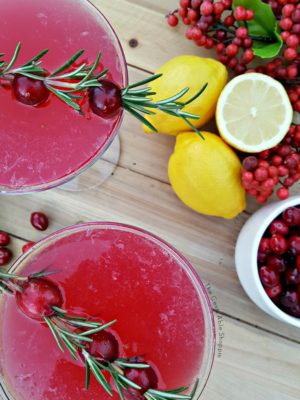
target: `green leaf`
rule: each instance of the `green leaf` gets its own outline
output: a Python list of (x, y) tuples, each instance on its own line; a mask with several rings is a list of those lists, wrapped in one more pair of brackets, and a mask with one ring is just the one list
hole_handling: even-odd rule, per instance
[(233, 0), (233, 9), (240, 5), (248, 9), (254, 10), (254, 19), (246, 22), (239, 22), (239, 25), (247, 27), (250, 35), (253, 39), (253, 51), (255, 55), (261, 58), (272, 58), (278, 55), (283, 44), (280, 34), (280, 30), (275, 16), (270, 6), (260, 0)]

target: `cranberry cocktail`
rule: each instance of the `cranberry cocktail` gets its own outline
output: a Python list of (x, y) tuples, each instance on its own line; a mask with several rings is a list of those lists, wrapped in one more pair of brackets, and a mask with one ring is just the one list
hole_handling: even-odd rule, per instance
[[(174, 398), (187, 398), (197, 380), (199, 380), (195, 398), (199, 396), (209, 375), (214, 352), (214, 326), (211, 308), (203, 285), (189, 263), (174, 249), (156, 237), (139, 229), (119, 224), (105, 223), (90, 223), (69, 228), (52, 235), (37, 244), (17, 261), (11, 273), (25, 277), (32, 276), (29, 280), (2, 281), (15, 291), (15, 295), (2, 296), (1, 305), (2, 322), (0, 336), (0, 366), (2, 374), (2, 384), (5, 394), (12, 400), (89, 399), (120, 399), (114, 378), (122, 384), (124, 377), (144, 388), (146, 393), (123, 382), (125, 399), (138, 400), (147, 398), (147, 389), (164, 391), (182, 388)], [(60, 335), (65, 325), (62, 318), (75, 324), (69, 338), (76, 348), (75, 354), (62, 342), (64, 353), (57, 344), (51, 326)], [(99, 384), (92, 369), (94, 360), (102, 367), (108, 386)], [(93, 321), (100, 321), (106, 329), (89, 336), (85, 331)], [(91, 363), (91, 374), (87, 389), (85, 376), (87, 360)], [(32, 277), (36, 273), (46, 269), (51, 275)], [(88, 342), (74, 342), (76, 335)], [(100, 358), (100, 346), (107, 356)], [(55, 315), (50, 314), (51, 308), (57, 310)], [(75, 317), (84, 319), (83, 326), (81, 321), (76, 321)], [(149, 368), (135, 368), (144, 365)]]

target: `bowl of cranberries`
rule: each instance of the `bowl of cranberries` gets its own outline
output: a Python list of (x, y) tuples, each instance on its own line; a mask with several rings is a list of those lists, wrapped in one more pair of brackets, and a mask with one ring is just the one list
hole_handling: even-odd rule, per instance
[(251, 216), (242, 229), (237, 241), (235, 256), (236, 269), (241, 283), (249, 297), (263, 310), (275, 318), (300, 328), (300, 196), (295, 196), (286, 200), (267, 205), (259, 210)]

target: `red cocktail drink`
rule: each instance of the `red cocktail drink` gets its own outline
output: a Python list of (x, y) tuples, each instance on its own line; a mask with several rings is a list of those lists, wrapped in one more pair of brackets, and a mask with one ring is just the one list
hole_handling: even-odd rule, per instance
[[(51, 94), (47, 102), (35, 107), (28, 106), (17, 101), (3, 79), (0, 79), (0, 136), (2, 144), (0, 150), (0, 191), (7, 193), (26, 192), (45, 189), (59, 185), (70, 179), (89, 166), (109, 145), (117, 132), (123, 113), (107, 120), (100, 118), (88, 109), (88, 104), (83, 105), (84, 115), (80, 114), (58, 98)], [(0, 53), (5, 53), (6, 60), (11, 57), (18, 42), (21, 41), (21, 50), (16, 62), (16, 68), (46, 48), (50, 49), (43, 59), (43, 67), (50, 72), (55, 70), (80, 49), (85, 49), (84, 53), (78, 62), (93, 64), (98, 52), (102, 52), (101, 65), (109, 69), (108, 78), (120, 86), (127, 85), (127, 71), (123, 53), (118, 40), (111, 27), (99, 11), (86, 0), (53, 0), (49, 1), (23, 0), (0, 0), (2, 33)]]
[[(116, 319), (117, 321), (110, 329), (120, 341), (120, 357), (141, 356), (151, 364), (159, 379), (158, 388), (162, 390), (183, 386), (192, 386), (198, 377), (200, 382), (197, 395), (201, 393), (210, 372), (214, 350), (214, 326), (211, 308), (203, 285), (189, 263), (174, 249), (156, 237), (144, 231), (124, 225), (108, 223), (91, 223), (65, 229), (50, 236), (36, 245), (15, 264), (13, 271), (25, 276), (47, 267), (57, 272), (48, 277), (62, 289), (65, 309), (80, 316), (90, 316), (106, 322)], [(56, 345), (50, 330), (46, 324), (30, 319), (19, 310), (14, 297), (5, 297), (1, 304), (2, 321), (1, 328), (0, 366), (2, 373), (2, 384), (7, 395), (13, 400), (88, 399), (106, 400), (110, 398), (92, 376), (89, 390), (84, 389), (84, 365), (81, 360), (74, 361), (67, 352), (62, 353)], [(118, 394), (114, 391), (113, 398), (118, 399)]]

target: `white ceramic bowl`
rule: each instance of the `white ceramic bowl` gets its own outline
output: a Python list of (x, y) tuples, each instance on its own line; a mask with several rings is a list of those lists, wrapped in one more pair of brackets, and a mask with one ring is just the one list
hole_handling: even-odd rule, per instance
[(261, 283), (258, 271), (257, 256), (259, 244), (264, 232), (273, 220), (286, 209), (293, 206), (300, 205), (300, 196), (293, 196), (284, 201), (279, 201), (263, 207), (253, 214), (244, 225), (239, 235), (236, 246), (235, 257), (235, 261), (238, 277), (245, 291), (255, 304), (268, 314), (284, 322), (300, 328), (300, 318), (296, 318), (289, 315), (277, 307), (267, 295)]

